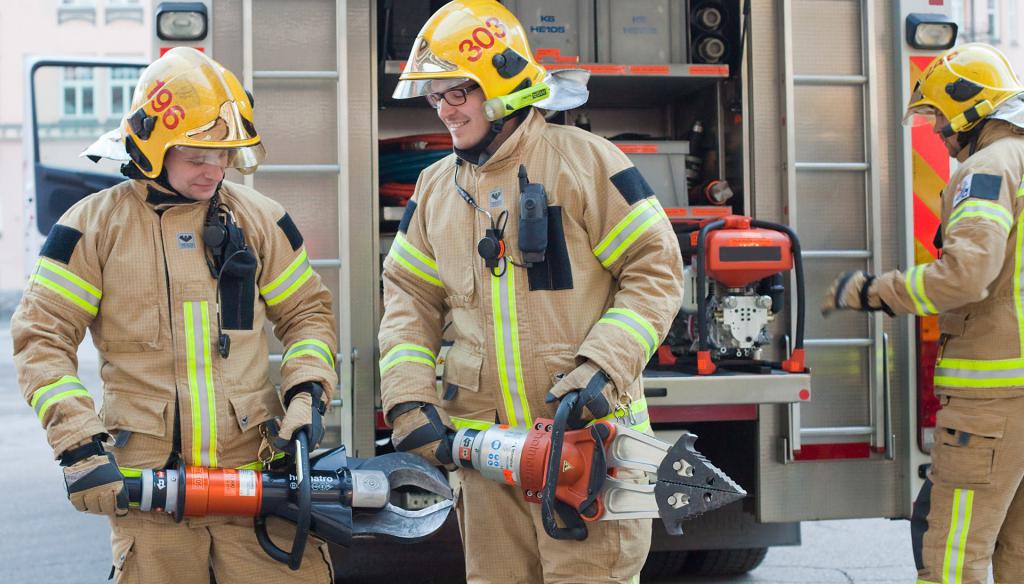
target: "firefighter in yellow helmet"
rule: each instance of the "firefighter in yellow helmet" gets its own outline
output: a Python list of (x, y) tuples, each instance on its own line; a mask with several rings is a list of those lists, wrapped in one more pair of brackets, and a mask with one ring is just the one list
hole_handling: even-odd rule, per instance
[(1024, 183), (1024, 88), (1003, 55), (990, 45), (972, 43), (954, 47), (935, 59), (922, 74), (906, 111), (906, 123), (929, 123), (959, 164), (942, 194), (941, 229), (936, 239), (942, 256), (932, 263), (875, 275), (852, 271), (839, 277), (825, 296), (823, 309), (883, 310), (892, 314), (940, 315), (941, 347), (935, 370), (935, 389), (942, 405), (937, 420), (931, 470), (915, 505), (912, 527), (920, 583), (984, 583), (991, 564), (996, 582), (1023, 582), (1024, 574), (1024, 432), (1024, 282), (1020, 268), (1024, 262)]
[[(485, 428), (493, 424), (530, 425), (536, 417), (552, 418), (559, 399), (603, 374), (610, 380), (586, 403), (590, 417), (616, 419), (642, 430), (650, 430), (641, 377), (645, 365), (660, 344), (682, 301), (682, 266), (679, 244), (653, 190), (626, 156), (608, 141), (580, 129), (548, 124), (537, 108), (565, 110), (586, 102), (585, 72), (548, 73), (534, 60), (519, 21), (493, 0), (464, 0), (447, 3), (422, 27), (394, 94), (396, 98), (424, 97), (452, 136), (455, 152), (422, 172), (383, 268), (385, 312), (379, 333), (383, 406), (397, 450), (415, 452), (451, 468), (451, 430), (464, 427)], [(462, 469), (452, 474), (469, 583), (536, 583), (635, 582), (647, 556), (651, 534), (650, 520), (603, 521), (591, 524), (586, 541), (553, 540), (545, 534), (539, 506), (525, 502), (521, 492)], [(446, 354), (440, 392), (434, 375), (443, 339), (454, 342)]]
[[(337, 383), (334, 364), (336, 344), (330, 294), (310, 265), (303, 239), (293, 220), (278, 203), (244, 186), (224, 180), (226, 168), (252, 173), (264, 158), (264, 148), (254, 125), (252, 99), (229, 71), (193, 48), (174, 48), (143, 71), (122, 128), (100, 140), (83, 154), (121, 160), (128, 180), (83, 199), (64, 214), (50, 232), (11, 325), (19, 383), (62, 467), (69, 499), (78, 511), (109, 515), (112, 530), (113, 574), (117, 582), (207, 582), (212, 571), (218, 582), (332, 582), (326, 543), (310, 541), (300, 571), (294, 572), (264, 553), (257, 542), (252, 519), (224, 518), (187, 519), (177, 524), (168, 514), (144, 512), (155, 504), (144, 497), (139, 508), (130, 508), (122, 477), (143, 469), (188, 466), (261, 468), (266, 447), (284, 448), (297, 429), (306, 429), (313, 444), (323, 437), (321, 417)], [(77, 376), (76, 351), (88, 328), (102, 360), (103, 406), (98, 416), (92, 398)], [(265, 322), (269, 319), (285, 348), (280, 395), (270, 382)], [(268, 527), (274, 541), (292, 540), (295, 527), (277, 520)], [(265, 444), (261, 426), (271, 429)]]

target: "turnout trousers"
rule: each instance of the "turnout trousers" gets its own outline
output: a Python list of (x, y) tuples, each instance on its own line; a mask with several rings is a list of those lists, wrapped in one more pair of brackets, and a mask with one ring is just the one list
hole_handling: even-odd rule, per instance
[[(128, 515), (111, 519), (113, 560), (112, 575), (117, 584), (208, 584), (212, 572), (218, 584), (250, 584), (255, 582), (332, 584), (334, 576), (327, 544), (318, 538), (310, 537), (305, 548), (301, 568), (297, 571), (291, 571), (287, 565), (274, 560), (263, 551), (256, 539), (252, 518), (216, 517), (184, 520), (177, 524), (170, 515), (130, 511)], [(273, 516), (267, 520), (268, 534), (278, 547), (287, 550), (291, 547), (295, 532), (294, 525)]]
[[(599, 521), (587, 524), (589, 534), (586, 540), (580, 541), (552, 539), (544, 530), (540, 505), (525, 501), (521, 490), (486, 479), (477, 471), (456, 471), (452, 476), (459, 526), (463, 543), (468, 584), (590, 584), (602, 583), (633, 584), (639, 582), (639, 574), (646, 560), (651, 540), (651, 520)], [(620, 477), (628, 476), (626, 472), (620, 471)]]
[[(991, 563), (996, 584), (1024, 583), (1024, 491), (1021, 487), (1024, 476), (1024, 397), (981, 399), (942, 395), (940, 399), (943, 406), (938, 414), (930, 475), (931, 485), (926, 484), (915, 506), (916, 530), (919, 534), (924, 527), (923, 542), (915, 554), (919, 559), (919, 584), (985, 584)], [(922, 526), (919, 519), (927, 514), (927, 524)]]

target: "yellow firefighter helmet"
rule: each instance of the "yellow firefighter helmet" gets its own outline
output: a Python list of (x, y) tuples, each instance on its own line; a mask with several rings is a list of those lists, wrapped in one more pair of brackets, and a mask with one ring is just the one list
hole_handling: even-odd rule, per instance
[(909, 122), (916, 116), (923, 116), (927, 119), (934, 118), (935, 112), (941, 112), (950, 123), (941, 132), (946, 136), (970, 130), (1005, 101), (1024, 91), (1024, 89), (1004, 55), (994, 47), (981, 43), (969, 43), (949, 49), (939, 56), (925, 69), (915, 87), (906, 111), (904, 122)]
[(393, 97), (399, 99), (422, 96), (449, 88), (469, 80), (479, 85), (488, 101), (485, 110), (488, 118), (494, 120), (549, 97), (550, 93), (544, 81), (546, 70), (534, 60), (523, 27), (511, 12), (494, 0), (455, 0), (443, 6), (426, 22), (415, 41)]
[(147, 178), (156, 178), (161, 174), (167, 149), (178, 146), (228, 150), (227, 165), (245, 174), (253, 173), (265, 157), (265, 151), (255, 127), (251, 97), (232, 73), (203, 53), (188, 47), (177, 47), (167, 52), (144, 70), (135, 89), (130, 109), (122, 127), (125, 149), (132, 161)]

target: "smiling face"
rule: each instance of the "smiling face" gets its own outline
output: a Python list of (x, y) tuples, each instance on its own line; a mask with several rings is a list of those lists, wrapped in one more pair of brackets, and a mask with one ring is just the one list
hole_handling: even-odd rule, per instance
[(163, 165), (167, 171), (168, 181), (173, 188), (185, 197), (198, 201), (209, 200), (214, 194), (219, 183), (223, 180), (228, 160), (228, 152), (224, 150), (186, 147), (172, 147), (167, 151)]
[[(437, 115), (451, 135), (455, 147), (461, 150), (471, 149), (482, 141), (489, 131), (491, 122), (487, 120), (484, 114), (483, 104), (485, 100), (484, 92), (474, 83), (460, 80), (447, 86), (442, 83), (434, 83), (436, 94), (443, 94), (453, 89), (468, 89), (465, 93), (465, 102), (460, 105), (452, 105), (445, 99), (437, 99)], [(461, 96), (449, 94), (448, 98), (456, 102), (460, 101)]]

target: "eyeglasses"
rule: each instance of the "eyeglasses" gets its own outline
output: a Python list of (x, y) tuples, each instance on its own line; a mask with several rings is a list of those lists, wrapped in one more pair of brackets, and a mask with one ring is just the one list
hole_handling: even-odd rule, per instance
[(435, 109), (439, 109), (442, 99), (451, 106), (459, 106), (466, 103), (468, 93), (481, 88), (475, 84), (468, 87), (455, 88), (447, 90), (443, 92), (438, 92), (426, 94), (426, 99), (429, 105)]

